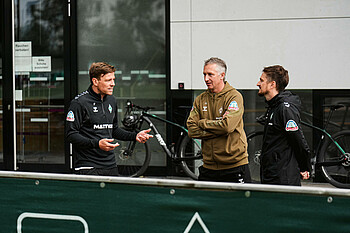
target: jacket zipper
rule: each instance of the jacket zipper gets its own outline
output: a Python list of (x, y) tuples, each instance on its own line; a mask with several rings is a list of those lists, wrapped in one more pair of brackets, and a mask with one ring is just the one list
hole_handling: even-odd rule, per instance
[[(107, 123), (107, 118), (106, 113), (104, 107), (104, 103), (103, 99), (101, 99), (102, 111), (104, 117)], [(107, 130), (109, 135), (112, 140), (113, 137), (112, 132), (113, 128), (111, 129), (108, 128)]]
[[(218, 168), (218, 164), (215, 157), (214, 150), (214, 144), (213, 139), (211, 143), (213, 144), (211, 145), (212, 151), (212, 156), (213, 160), (215, 163), (217, 168)], [(214, 106), (216, 94), (214, 93), (213, 93), (211, 106), (213, 107)], [(212, 112), (213, 111), (209, 112), (212, 113)]]

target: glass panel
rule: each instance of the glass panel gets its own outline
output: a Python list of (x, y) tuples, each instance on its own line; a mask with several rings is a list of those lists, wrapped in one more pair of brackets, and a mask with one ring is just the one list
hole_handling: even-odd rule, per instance
[[(252, 90), (243, 90), (241, 92), (244, 98), (245, 111), (244, 115), (244, 119), (245, 131), (247, 135), (252, 132), (257, 131), (263, 130), (264, 126), (260, 124), (256, 121), (256, 117), (258, 117), (265, 114), (267, 105), (265, 102), (265, 98), (257, 95), (258, 91)], [(300, 97), (302, 104), (301, 115), (301, 119), (308, 122), (312, 123), (312, 90), (289, 90)], [(312, 129), (305, 126), (300, 126), (303, 128), (303, 132), (308, 142), (310, 147), (312, 146)]]
[(60, 0), (53, 0), (49, 1), (39, 0), (15, 0), (15, 73), (16, 81), (15, 85), (16, 107), (17, 141), (17, 157), (18, 163), (64, 163), (64, 95), (63, 52), (63, 16), (64, 2)]
[[(344, 106), (334, 111), (329, 123), (327, 129), (331, 134), (333, 134), (342, 130), (349, 130), (350, 128), (350, 114), (349, 110), (350, 104), (350, 98), (348, 97), (326, 97), (325, 100), (325, 104), (329, 105), (332, 104), (340, 104)], [(330, 112), (330, 108), (326, 107), (325, 109), (324, 107), (324, 120), (327, 120)]]
[[(155, 107), (153, 113), (165, 118), (166, 65), (165, 56), (165, 3), (161, 0), (78, 0), (78, 48), (79, 92), (86, 90), (90, 83), (88, 73), (88, 69), (92, 62), (100, 61), (104, 61), (116, 67), (116, 86), (114, 89), (114, 96), (118, 98), (119, 116), (119, 123), (123, 117), (126, 99), (130, 99), (138, 105)], [(156, 166), (166, 166), (165, 154), (158, 144), (156, 140), (150, 140), (152, 157), (151, 165)], [(163, 123), (154, 121), (164, 138), (165, 138), (165, 126)], [(118, 148), (115, 152), (118, 154)]]
[[(2, 59), (3, 55), (2, 46), (2, 40), (1, 38), (0, 41), (0, 163), (4, 162), (3, 161), (3, 122), (2, 97)], [(0, 17), (0, 33), (2, 33), (3, 21), (3, 17)], [(0, 15), (4, 14), (3, 13), (2, 5), (1, 3), (0, 10)], [(2, 38), (2, 34), (1, 37)]]

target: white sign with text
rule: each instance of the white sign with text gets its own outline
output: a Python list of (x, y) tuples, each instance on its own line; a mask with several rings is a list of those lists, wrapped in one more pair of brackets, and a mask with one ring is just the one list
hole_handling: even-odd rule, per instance
[(35, 72), (51, 72), (51, 56), (33, 56), (32, 59), (32, 71)]
[(32, 55), (32, 42), (30, 41), (28, 42), (15, 42), (15, 56), (18, 57), (31, 57)]

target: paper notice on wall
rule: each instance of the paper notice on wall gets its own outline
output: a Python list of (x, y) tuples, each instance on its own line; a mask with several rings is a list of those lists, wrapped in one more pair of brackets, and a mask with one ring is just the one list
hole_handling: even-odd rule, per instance
[(18, 101), (23, 101), (22, 90), (15, 90), (15, 100)]
[(51, 56), (33, 56), (32, 59), (32, 71), (35, 72), (51, 72)]
[(31, 47), (32, 42), (30, 41), (28, 42), (15, 42), (15, 46), (14, 44), (15, 50), (15, 57), (31, 57), (32, 55), (32, 45)]
[(26, 57), (18, 56), (20, 57), (15, 57), (15, 71), (18, 72), (28, 72), (32, 71), (32, 57)]

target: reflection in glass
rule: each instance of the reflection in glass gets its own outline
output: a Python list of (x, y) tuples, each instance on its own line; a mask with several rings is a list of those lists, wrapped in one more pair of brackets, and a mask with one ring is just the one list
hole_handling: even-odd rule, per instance
[(64, 3), (59, 0), (42, 1), (40, 0), (15, 0), (15, 78), (16, 114), (17, 140), (17, 157), (18, 163), (64, 163), (64, 112), (63, 101), (64, 97), (63, 50), (63, 9)]
[[(1, 118), (0, 123), (0, 163), (4, 162), (3, 161), (3, 112), (2, 108), (3, 109), (2, 105), (3, 105), (2, 99), (3, 93), (2, 88), (3, 84), (2, 79), (2, 60), (3, 56), (2, 45), (2, 39), (0, 39), (0, 120)], [(3, 27), (3, 17), (0, 17), (0, 29)], [(2, 5), (0, 8), (0, 13), (3, 14), (2, 10), (3, 12)], [(0, 30), (0, 31), (1, 34), (1, 30)]]
[[(334, 111), (329, 124), (326, 130), (332, 134), (336, 133), (342, 130), (349, 130), (350, 128), (350, 114), (349, 110), (350, 106), (350, 98), (348, 97), (329, 97), (325, 98), (325, 104), (332, 105), (338, 104), (343, 105), (343, 107), (338, 109), (335, 112)], [(324, 108), (324, 114), (323, 118), (326, 119), (328, 118), (330, 111), (329, 107), (325, 107), (327, 108)]]
[[(89, 67), (92, 62), (100, 61), (104, 61), (113, 65), (117, 68), (116, 75), (116, 86), (114, 89), (114, 94), (118, 100), (118, 106), (120, 111), (119, 118), (119, 122), (123, 117), (125, 102), (129, 98), (138, 105), (154, 106), (158, 116), (165, 117), (166, 62), (165, 61), (165, 2), (160, 0), (78, 0), (78, 48), (79, 92), (86, 90), (90, 83), (88, 72)], [(165, 166), (165, 156), (158, 144), (154, 143), (150, 140), (152, 151), (152, 158), (151, 165)], [(165, 139), (165, 125), (157, 121), (157, 126), (161, 131)]]

